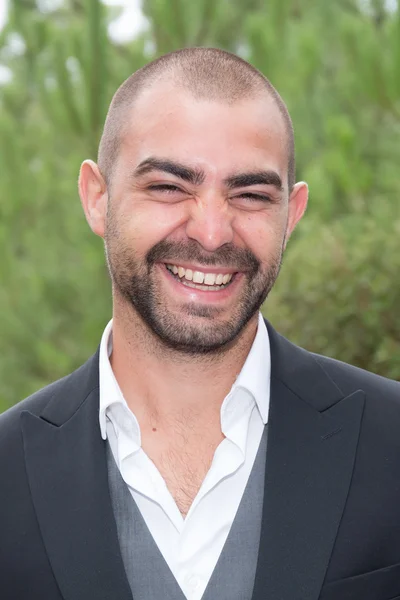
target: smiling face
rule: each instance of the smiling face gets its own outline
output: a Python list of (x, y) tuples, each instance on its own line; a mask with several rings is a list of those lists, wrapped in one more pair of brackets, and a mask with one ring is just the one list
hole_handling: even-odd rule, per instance
[(115, 295), (127, 305), (165, 345), (178, 351), (195, 354), (218, 351), (237, 338), (252, 318), (256, 319), (258, 310), (275, 282), (280, 266), (285, 242), (306, 208), (307, 190), (305, 184), (297, 184), (289, 196), (287, 185), (287, 156), (285, 126), (275, 102), (264, 95), (232, 104), (194, 99), (189, 93), (173, 88), (167, 83), (158, 83), (140, 95), (129, 116), (131, 121), (122, 142), (108, 195), (95, 164), (85, 163), (81, 171), (80, 191), (88, 219), (95, 233), (105, 237), (107, 258)]

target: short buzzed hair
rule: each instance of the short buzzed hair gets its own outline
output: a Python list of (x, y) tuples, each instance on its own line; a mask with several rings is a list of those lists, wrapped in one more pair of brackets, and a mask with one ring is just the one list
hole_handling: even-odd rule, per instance
[(188, 91), (194, 98), (219, 101), (231, 104), (266, 92), (275, 102), (284, 121), (287, 137), (288, 165), (288, 187), (290, 192), (295, 182), (295, 154), (293, 125), (286, 106), (279, 94), (266, 77), (254, 67), (236, 55), (229, 52), (214, 48), (195, 47), (182, 49), (163, 55), (135, 72), (118, 88), (109, 107), (99, 147), (98, 158), (99, 167), (108, 185), (111, 180), (113, 170), (127, 122), (126, 114), (141, 91), (166, 77), (173, 81), (180, 88)]

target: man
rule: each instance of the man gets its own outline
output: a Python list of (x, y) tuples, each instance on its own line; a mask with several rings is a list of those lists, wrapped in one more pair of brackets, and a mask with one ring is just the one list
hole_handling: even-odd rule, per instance
[(104, 238), (113, 294), (113, 319), (104, 332), (98, 352), (76, 372), (33, 395), (0, 417), (0, 595), (3, 600), (140, 600), (144, 599), (237, 600), (388, 600), (400, 597), (400, 384), (301, 349), (279, 336), (258, 312), (276, 280), (287, 241), (307, 206), (307, 184), (295, 182), (293, 130), (286, 106), (269, 82), (247, 62), (221, 50), (198, 48), (178, 51), (160, 58), (131, 76), (118, 90), (111, 104), (99, 149), (98, 164), (85, 160), (80, 171), (79, 190), (85, 214), (92, 231)]

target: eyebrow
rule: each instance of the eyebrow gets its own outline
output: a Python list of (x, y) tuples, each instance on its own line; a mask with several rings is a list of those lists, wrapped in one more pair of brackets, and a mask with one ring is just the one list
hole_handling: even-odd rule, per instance
[[(201, 169), (190, 167), (174, 161), (154, 157), (150, 157), (141, 162), (136, 168), (134, 172), (134, 176), (140, 176), (153, 171), (160, 171), (168, 173), (177, 177), (193, 185), (199, 185), (203, 183), (205, 179), (205, 172)], [(224, 183), (230, 190), (239, 187), (247, 187), (255, 185), (273, 185), (280, 193), (284, 189), (280, 176), (274, 171), (260, 171), (243, 173), (230, 176), (224, 179)]]
[(273, 185), (279, 192), (283, 191), (283, 185), (280, 176), (274, 171), (259, 171), (253, 172), (239, 174), (228, 177), (224, 181), (225, 185), (230, 189), (241, 187), (246, 187), (256, 185)]
[(189, 167), (173, 161), (150, 157), (139, 164), (134, 173), (137, 176), (143, 175), (155, 170), (165, 172), (175, 176), (185, 181), (194, 185), (200, 185), (205, 180), (205, 173), (200, 169)]

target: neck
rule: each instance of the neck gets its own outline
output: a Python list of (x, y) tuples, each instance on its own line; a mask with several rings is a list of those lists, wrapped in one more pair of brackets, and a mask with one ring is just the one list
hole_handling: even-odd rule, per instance
[(240, 372), (249, 352), (257, 330), (258, 314), (252, 318), (238, 337), (223, 353), (209, 355), (190, 355), (177, 352), (166, 347), (147, 327), (137, 314), (114, 301), (113, 320), (113, 349), (111, 364), (116, 378), (129, 407), (136, 415), (140, 423), (150, 423), (154, 427), (167, 421), (173, 422), (177, 419), (206, 422), (219, 417), (220, 406)]

